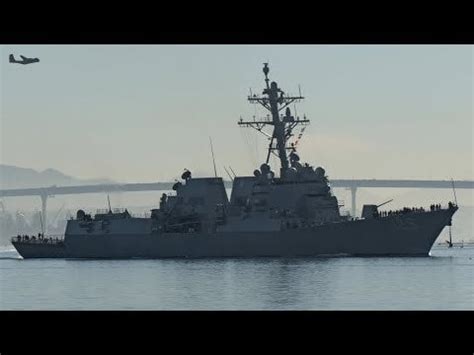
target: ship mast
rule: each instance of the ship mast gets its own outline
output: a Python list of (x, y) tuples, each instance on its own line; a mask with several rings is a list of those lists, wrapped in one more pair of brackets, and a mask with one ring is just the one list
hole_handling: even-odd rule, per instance
[[(240, 120), (238, 123), (240, 126), (251, 127), (268, 137), (270, 141), (266, 161), (267, 165), (272, 152), (279, 158), (281, 166), (280, 169), (280, 177), (284, 178), (286, 172), (289, 167), (289, 163), (287, 154), (287, 150), (296, 151), (296, 146), (287, 147), (288, 139), (293, 135), (292, 131), (297, 125), (310, 123), (305, 117), (301, 119), (293, 117), (290, 110), (289, 105), (294, 102), (298, 102), (305, 98), (302, 96), (288, 96), (278, 87), (277, 83), (273, 81), (269, 83), (270, 79), (268, 77), (269, 70), (268, 63), (264, 63), (263, 71), (265, 78), (266, 88), (262, 91), (262, 96), (252, 95), (247, 98), (249, 102), (255, 104), (259, 104), (271, 113), (271, 118), (261, 120), (247, 121)], [(271, 135), (262, 130), (268, 125), (273, 126), (273, 131)], [(285, 115), (279, 113), (286, 108)]]

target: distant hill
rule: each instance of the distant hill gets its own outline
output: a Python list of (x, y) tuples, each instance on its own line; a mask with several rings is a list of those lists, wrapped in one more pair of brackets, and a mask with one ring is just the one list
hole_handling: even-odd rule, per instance
[(86, 185), (114, 183), (114, 181), (107, 179), (80, 179), (66, 175), (59, 171), (50, 168), (40, 172), (33, 169), (0, 164), (0, 189), (28, 188), (29, 187), (43, 187), (55, 185), (60, 186)]

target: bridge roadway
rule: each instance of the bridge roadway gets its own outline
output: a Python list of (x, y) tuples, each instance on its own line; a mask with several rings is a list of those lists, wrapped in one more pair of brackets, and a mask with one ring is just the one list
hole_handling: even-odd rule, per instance
[[(40, 196), (42, 203), (42, 211), (43, 225), (46, 226), (46, 220), (47, 198), (56, 195), (67, 195), (90, 193), (134, 192), (141, 191), (171, 190), (173, 182), (157, 182), (153, 183), (137, 183), (115, 184), (88, 185), (74, 186), (54, 186), (37, 188), (7, 189), (0, 190), (0, 198), (10, 197), (31, 196)], [(356, 197), (357, 188), (448, 188), (452, 188), (453, 182), (448, 180), (390, 180), (368, 179), (334, 179), (330, 181), (331, 186), (335, 188), (346, 188), (351, 190), (351, 205), (352, 215), (355, 215)], [(456, 189), (474, 189), (474, 181), (470, 180), (458, 180), (453, 183)], [(230, 181), (225, 181), (225, 185), (228, 189), (232, 186)]]

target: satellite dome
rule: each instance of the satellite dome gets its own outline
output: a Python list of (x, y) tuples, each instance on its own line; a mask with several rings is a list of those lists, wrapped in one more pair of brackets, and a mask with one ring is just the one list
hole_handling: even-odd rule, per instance
[(257, 168), (253, 173), (255, 177), (257, 177), (261, 176), (261, 173)]
[(85, 215), (85, 212), (81, 209), (79, 209), (76, 214), (76, 218), (79, 220), (80, 220), (84, 219)]
[(290, 155), (290, 159), (291, 161), (295, 161), (296, 162), (300, 160), (300, 159), (299, 155), (294, 152), (293, 151)]
[(261, 165), (260, 168), (261, 172), (264, 174), (268, 173), (270, 170), (270, 166), (267, 164), (265, 163)]
[(322, 177), (325, 176), (325, 169), (321, 167), (317, 167), (315, 170), (315, 172), (317, 175)]
[(191, 172), (189, 170), (185, 169), (185, 171), (181, 176), (182, 179), (185, 180), (189, 180), (191, 177)]
[(175, 191), (177, 191), (179, 188), (180, 186), (181, 188), (182, 184), (181, 182), (177, 182), (173, 185), (172, 189)]

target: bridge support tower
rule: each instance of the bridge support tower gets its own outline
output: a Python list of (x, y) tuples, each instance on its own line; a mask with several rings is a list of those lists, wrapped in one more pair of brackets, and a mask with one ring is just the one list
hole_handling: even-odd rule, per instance
[(40, 196), (42, 204), (41, 222), (42, 224), (42, 234), (45, 235), (46, 235), (47, 231), (47, 202), (48, 196), (46, 193), (42, 193)]

